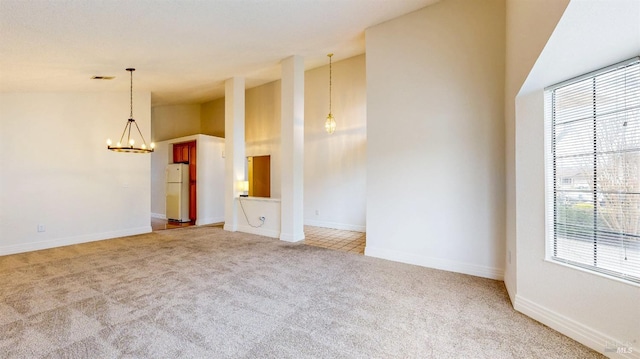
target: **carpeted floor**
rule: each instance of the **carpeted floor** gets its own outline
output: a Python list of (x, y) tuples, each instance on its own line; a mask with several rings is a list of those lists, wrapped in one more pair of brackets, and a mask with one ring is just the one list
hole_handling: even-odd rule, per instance
[(246, 234), (226, 232), (216, 227), (191, 227), (9, 256), (0, 257), (0, 357), (12, 358), (306, 358), (601, 358), (599, 354), (513, 310), (502, 282), (408, 265)]

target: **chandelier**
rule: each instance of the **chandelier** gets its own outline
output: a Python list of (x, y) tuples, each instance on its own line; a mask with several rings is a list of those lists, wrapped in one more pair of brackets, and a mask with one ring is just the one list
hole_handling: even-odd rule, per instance
[(329, 79), (329, 113), (327, 116), (325, 123), (325, 130), (330, 134), (334, 133), (334, 132), (336, 128), (336, 123), (331, 110), (331, 101), (332, 79), (332, 70), (331, 57), (334, 55), (331, 53), (327, 55), (329, 58), (329, 70), (330, 74)]
[[(154, 152), (155, 145), (153, 142), (148, 146), (138, 126), (133, 117), (132, 95), (133, 91), (132, 78), (132, 74), (135, 68), (128, 68), (125, 70), (130, 72), (130, 116), (125, 126), (119, 142), (113, 147), (111, 139), (107, 139), (107, 148), (112, 151), (118, 152), (141, 153), (147, 153)], [(141, 140), (140, 146), (136, 146), (135, 139), (132, 137), (131, 130), (134, 125)], [(126, 136), (126, 142), (122, 143)]]

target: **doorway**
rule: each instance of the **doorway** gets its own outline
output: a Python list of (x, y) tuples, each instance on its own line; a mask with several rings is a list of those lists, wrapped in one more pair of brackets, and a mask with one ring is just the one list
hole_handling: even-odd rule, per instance
[(189, 165), (189, 219), (191, 224), (195, 224), (197, 217), (197, 180), (196, 173), (197, 175), (196, 140), (192, 141), (173, 144), (173, 163), (184, 163)]
[(248, 183), (249, 181), (248, 195), (252, 197), (270, 197), (270, 155), (266, 155), (264, 156), (248, 156), (247, 161)]
[(156, 231), (163, 230), (178, 228), (187, 227), (195, 224), (191, 222), (180, 222), (170, 221), (166, 219), (152, 218), (151, 219), (151, 225), (152, 231)]

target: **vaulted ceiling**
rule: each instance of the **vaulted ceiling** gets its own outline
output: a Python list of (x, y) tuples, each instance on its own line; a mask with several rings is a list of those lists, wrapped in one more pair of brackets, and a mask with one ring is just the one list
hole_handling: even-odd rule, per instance
[[(245, 76), (247, 87), (254, 87), (280, 78), (279, 62), (292, 54), (304, 56), (306, 69), (326, 65), (328, 52), (335, 53), (334, 61), (365, 53), (364, 29), (432, 4), (440, 0), (134, 0), (0, 0), (0, 92), (62, 91), (126, 91), (129, 86), (129, 75), (124, 68), (135, 67), (134, 90), (152, 91), (152, 105), (199, 103), (224, 96), (224, 80), (234, 76)], [(114, 80), (90, 80), (95, 76), (115, 76)]]

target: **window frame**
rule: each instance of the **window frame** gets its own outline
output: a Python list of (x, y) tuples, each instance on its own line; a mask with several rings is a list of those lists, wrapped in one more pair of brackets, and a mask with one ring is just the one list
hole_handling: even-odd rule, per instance
[[(557, 198), (556, 193), (557, 186), (566, 185), (564, 176), (556, 173), (556, 156), (555, 111), (555, 91), (588, 79), (594, 79), (599, 76), (630, 66), (640, 66), (640, 55), (630, 59), (569, 79), (548, 87), (544, 88), (544, 147), (545, 151), (544, 160), (545, 184), (545, 260), (550, 262), (613, 279), (640, 287), (640, 276), (608, 270), (595, 266), (573, 261), (567, 258), (558, 257), (555, 244), (557, 240), (556, 231)], [(594, 261), (598, 254), (598, 229), (594, 222)], [(596, 112), (596, 89), (595, 84), (593, 89), (594, 107), (594, 127), (599, 116)], [(594, 184), (593, 192), (594, 203), (598, 202), (598, 198), (601, 193)], [(598, 205), (594, 205), (594, 218), (597, 218)], [(595, 142), (600, 138), (594, 129), (593, 136)], [(598, 152), (594, 150), (594, 161), (598, 160)], [(597, 171), (597, 164), (594, 164), (594, 172)], [(568, 226), (569, 222), (564, 221), (564, 226)]]

